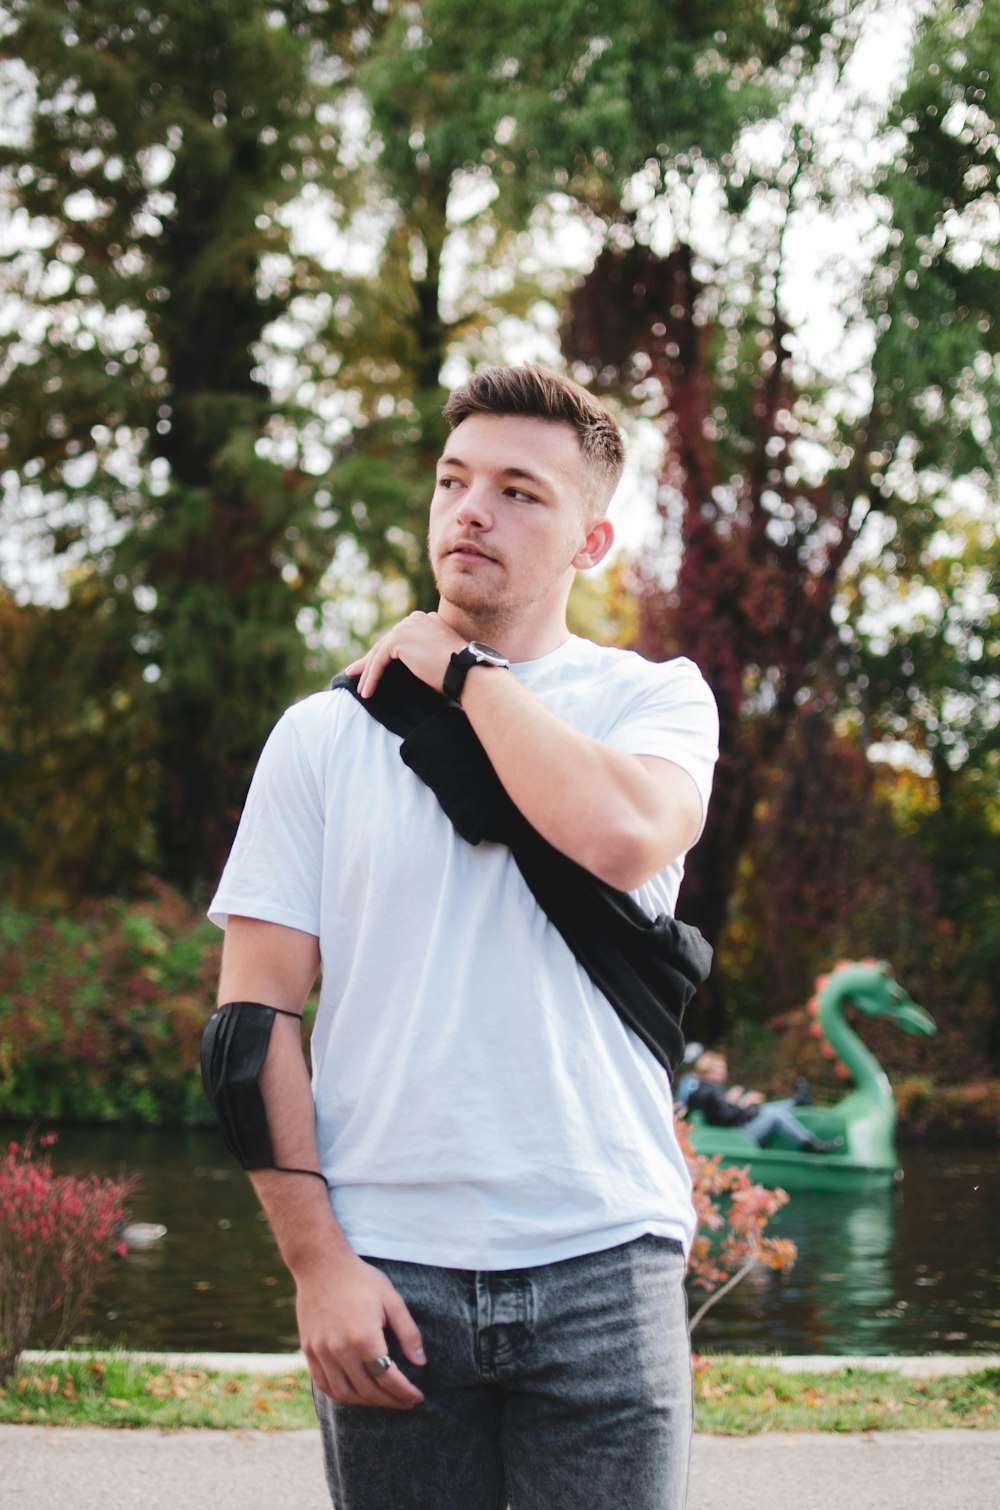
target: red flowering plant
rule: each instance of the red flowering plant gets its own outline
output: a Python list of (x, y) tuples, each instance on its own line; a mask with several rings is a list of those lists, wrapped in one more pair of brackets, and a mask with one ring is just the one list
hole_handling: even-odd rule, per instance
[[(123, 1255), (127, 1249), (120, 1236), (127, 1215), (125, 1203), (137, 1183), (132, 1176), (113, 1180), (92, 1176), (55, 1175), (46, 1157), (36, 1157), (31, 1141), (20, 1144), (13, 1141), (0, 1161), (0, 1387), (6, 1384), (15, 1371), (22, 1350), (50, 1318), (57, 1318), (50, 1345), (59, 1347), (69, 1335), (114, 1254)], [(49, 1148), (57, 1139), (54, 1133), (37, 1139), (39, 1150)]]
[(693, 1287), (709, 1293), (689, 1322), (692, 1331), (710, 1308), (741, 1281), (759, 1263), (777, 1271), (789, 1269), (797, 1257), (796, 1245), (790, 1240), (764, 1236), (764, 1230), (770, 1218), (790, 1200), (784, 1189), (769, 1190), (752, 1183), (746, 1167), (722, 1167), (720, 1155), (711, 1158), (694, 1153), (682, 1110), (679, 1106), (676, 1124), (679, 1141), (693, 1181), (693, 1198), (699, 1226), (689, 1259), (688, 1280)]

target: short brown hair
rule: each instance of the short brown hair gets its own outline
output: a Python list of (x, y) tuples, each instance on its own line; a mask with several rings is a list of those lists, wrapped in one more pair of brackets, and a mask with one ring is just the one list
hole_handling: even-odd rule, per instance
[(567, 377), (536, 364), (528, 363), (518, 367), (493, 366), (482, 368), (452, 393), (442, 411), (451, 431), (472, 414), (526, 416), (569, 425), (576, 434), (583, 459), (593, 479), (588, 506), (595, 515), (604, 511), (622, 475), (625, 457), (623, 437), (614, 417), (591, 393)]

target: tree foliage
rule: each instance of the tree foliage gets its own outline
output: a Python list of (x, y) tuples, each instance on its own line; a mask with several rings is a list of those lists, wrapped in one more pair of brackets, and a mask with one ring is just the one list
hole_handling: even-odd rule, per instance
[[(0, 600), (0, 874), (22, 904), (129, 888), (151, 864), (189, 890), (216, 874), (265, 730), (307, 677), (304, 629), (317, 641), (336, 584), (373, 576), (384, 614), (433, 600), (421, 546), (428, 480), (440, 444), (443, 386), (480, 359), (503, 359), (532, 321), (552, 323), (566, 281), (563, 237), (594, 248), (593, 266), (573, 292), (562, 336), (574, 370), (661, 430), (660, 539), (612, 579), (635, 590), (635, 609), (580, 595), (580, 622), (625, 622), (648, 655), (691, 654), (720, 698), (724, 748), (709, 827), (690, 862), (682, 905), (733, 961), (748, 957), (738, 930), (755, 917), (757, 966), (776, 956), (782, 905), (813, 899), (779, 993), (784, 1001), (850, 912), (788, 889), (814, 848), (780, 792), (813, 793), (799, 757), (813, 750), (866, 836), (890, 815), (908, 845), (925, 939), (944, 921), (982, 979), (996, 953), (997, 665), (996, 568), (997, 6), (987, 3), (921, 5), (910, 75), (877, 131), (872, 165), (847, 170), (813, 128), (809, 96), (831, 86), (876, 6), (868, 0), (713, 0), (699, 8), (644, 0), (570, 0), (553, 10), (514, 0), (495, 15), (465, 0), (176, 0), (167, 5), (8, 0), (1, 10), (5, 120), (0, 177), (9, 222), (0, 269), (0, 446), (5, 518), (61, 578), (61, 598), (36, 592), (7, 555), (12, 588)], [(868, 343), (846, 385), (818, 373), (791, 323), (785, 291), (799, 217), (853, 214), (862, 198), (870, 209), (871, 267), (844, 301), (845, 336)], [(864, 772), (869, 747), (906, 741), (928, 765), (918, 811)], [(720, 1030), (739, 987), (719, 972), (704, 1032)], [(844, 842), (845, 875), (888, 873)], [(963, 871), (948, 840), (960, 832), (975, 863)]]
[[(146, 862), (151, 831), (160, 869), (187, 886), (218, 868), (256, 750), (302, 668), (299, 615), (318, 601), (326, 562), (345, 535), (357, 539), (371, 564), (410, 582), (416, 602), (431, 598), (420, 553), (426, 478), (441, 441), (441, 371), (450, 353), (488, 349), (501, 314), (528, 310), (542, 284), (520, 272), (526, 216), (556, 188), (600, 216), (636, 167), (701, 138), (710, 153), (727, 151), (744, 119), (769, 108), (776, 59), (814, 54), (835, 8), (713, 5), (698, 13), (623, 0), (604, 10), (577, 0), (551, 16), (517, 1), (495, 26), (465, 0), (385, 5), (176, 1), (162, 11), (116, 4), (17, 0), (5, 9), (7, 52), (21, 63), (4, 76), (18, 135), (0, 153), (14, 227), (3, 287), (11, 317), (2, 355), (7, 510), (35, 520), (55, 563), (74, 567), (74, 603), (89, 599), (101, 616), (100, 654), (84, 635), (74, 656), (75, 722), (105, 698), (109, 654), (133, 689), (119, 706), (152, 769), (132, 855), (120, 854), (119, 882)], [(363, 275), (300, 251), (290, 229), (303, 205), (352, 237), (369, 234), (377, 249)], [(53, 607), (15, 658), (29, 672), (34, 654), (68, 637), (76, 608)], [(447, 258), (461, 245), (470, 265), (446, 290)], [(20, 848), (42, 848), (43, 832), (26, 825)]]
[(64, 908), (23, 910), (0, 906), (0, 1118), (78, 1122), (127, 1122), (155, 1125), (203, 1124), (212, 1121), (199, 1074), (199, 1039), (214, 1000), (222, 938), (198, 908), (154, 880), (136, 900), (87, 901), (68, 914)]
[[(317, 483), (296, 457), (274, 457), (275, 406), (261, 365), (268, 333), (302, 286), (315, 286), (315, 268), (292, 252), (281, 208), (335, 161), (336, 140), (315, 74), (317, 48), (349, 58), (373, 11), (358, 5), (247, 4), (242, 0), (190, 0), (157, 12), (114, 4), (22, 0), (7, 7), (6, 46), (24, 66), (6, 77), (21, 125), (18, 139), (0, 150), (0, 171), (16, 231), (3, 277), (10, 318), (2, 350), (4, 473), (9, 505), (36, 515), (56, 561), (76, 559), (102, 614), (102, 634), (79, 643), (72, 697), (101, 698), (105, 642), (113, 633), (119, 665), (133, 661), (152, 688), (157, 780), (148, 786), (160, 864), (169, 876), (188, 885), (219, 864), (255, 751), (296, 681), (302, 659), (295, 614), (315, 593), (325, 560), (325, 531), (314, 508)], [(66, 636), (65, 610), (55, 608), (47, 637)]]
[[(888, 475), (902, 450), (907, 467), (926, 474), (926, 485), (981, 470), (995, 481), (999, 453), (993, 419), (1000, 407), (1000, 334), (994, 317), (1000, 268), (1000, 228), (996, 222), (1000, 115), (1000, 13), (990, 0), (929, 7), (916, 42), (909, 77), (888, 118), (887, 135), (897, 146), (874, 187), (885, 196), (890, 212), (889, 244), (870, 281), (865, 300), (879, 331), (872, 367), (874, 394), (872, 440)], [(920, 496), (903, 497), (911, 520), (900, 520), (899, 542), (921, 542), (906, 526), (923, 524)]]
[(837, 636), (833, 616), (840, 570), (855, 538), (854, 505), (865, 484), (866, 456), (843, 447), (842, 464), (812, 478), (803, 462), (804, 447), (827, 438), (818, 394), (804, 392), (796, 375), (787, 325), (761, 290), (741, 307), (725, 304), (725, 288), (707, 282), (711, 269), (685, 245), (664, 256), (639, 244), (606, 250), (572, 302), (567, 338), (570, 350), (620, 388), (653, 388), (665, 443), (659, 498), (669, 545), (680, 535), (680, 561), (668, 586), (660, 562), (645, 560), (634, 571), (641, 613), (636, 645), (654, 658), (687, 653), (703, 669), (719, 703), (722, 751), (709, 826), (694, 854), (685, 885), (684, 910), (715, 941), (722, 935), (739, 863), (752, 831), (762, 780)]
[[(964, 478), (970, 488), (989, 491), (995, 368), (990, 310), (997, 292), (996, 257), (983, 244), (970, 250), (969, 233), (993, 191), (980, 159), (996, 139), (973, 37), (984, 12), (970, 6), (957, 25), (949, 10), (931, 15), (917, 50), (915, 72), (889, 124), (897, 152), (881, 175), (885, 251), (850, 316), (875, 336), (866, 403), (845, 402), (806, 364), (785, 313), (782, 276), (788, 230), (799, 208), (836, 200), (829, 166), (794, 110), (783, 117), (784, 151), (748, 178), (744, 161), (719, 164), (730, 215), (725, 254), (713, 257), (676, 231), (669, 251), (655, 248), (641, 219), (623, 214), (616, 235), (571, 300), (566, 348), (604, 382), (646, 406), (664, 431), (660, 494), (667, 559), (637, 562), (634, 577), (642, 600), (637, 644), (653, 657), (687, 652), (705, 672), (720, 701), (723, 751), (708, 829), (692, 859), (682, 905), (714, 940), (722, 938), (769, 774), (803, 712), (832, 719), (840, 708), (876, 704), (869, 692), (880, 681), (886, 726), (908, 695), (897, 670), (910, 667), (909, 709), (939, 705), (928, 721), (962, 723), (966, 744), (992, 748), (995, 720), (980, 695), (990, 687), (995, 598), (984, 597), (971, 617), (956, 591), (941, 610), (951, 623), (923, 636), (923, 675), (915, 671), (920, 631), (885, 648), (881, 668), (860, 624), (844, 625), (845, 579), (873, 537), (891, 543), (895, 559), (911, 581), (926, 576), (947, 497)], [(691, 164), (681, 162), (665, 186), (666, 207), (690, 197)], [(717, 973), (706, 1031), (718, 1033), (725, 1021), (726, 982)], [(963, 237), (951, 226), (956, 202), (949, 188), (954, 171), (967, 186)], [(930, 61), (950, 26), (949, 74)], [(926, 100), (925, 80), (932, 79), (939, 104)], [(927, 136), (945, 138), (933, 158)], [(945, 733), (939, 742), (953, 751), (958, 737)], [(995, 536), (986, 551), (995, 565)]]
[(21, 906), (48, 906), (128, 887), (155, 856), (151, 795), (157, 779), (156, 726), (152, 692), (117, 620), (118, 604), (90, 574), (73, 582), (65, 607), (57, 613), (37, 604), (18, 605), (0, 589), (0, 885), (7, 900)]
[(589, 0), (571, 0), (553, 13), (518, 0), (505, 7), (501, 25), (491, 25), (471, 0), (424, 0), (397, 7), (355, 77), (373, 133), (370, 161), (360, 165), (355, 187), (368, 225), (381, 224), (383, 238), (373, 274), (348, 281), (328, 332), (341, 357), (338, 378), (357, 393), (364, 426), (330, 480), (342, 514), (350, 514), (372, 561), (408, 575), (418, 603), (433, 596), (421, 555), (427, 477), (441, 443), (442, 370), (451, 355), (504, 359), (496, 328), (552, 293), (544, 245), (554, 234), (553, 192), (595, 223), (617, 218), (623, 187), (633, 174), (689, 150), (708, 159), (727, 154), (743, 125), (774, 107), (777, 65), (792, 58), (802, 68), (828, 41), (836, 6), (795, 3), (785, 7), (714, 5), (698, 9), (622, 0), (598, 8)]

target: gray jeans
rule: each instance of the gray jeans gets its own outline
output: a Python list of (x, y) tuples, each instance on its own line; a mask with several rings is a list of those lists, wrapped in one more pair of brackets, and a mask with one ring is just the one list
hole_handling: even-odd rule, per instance
[(391, 1339), (392, 1358), (423, 1392), (426, 1400), (409, 1412), (336, 1404), (314, 1390), (324, 1449), (327, 1481), (337, 1510), (517, 1510), (684, 1510), (693, 1412), (683, 1257), (678, 1243), (649, 1236), (601, 1252), (529, 1269), (473, 1272), (371, 1258), (398, 1289), (421, 1331), (428, 1362), (422, 1369), (409, 1365)]

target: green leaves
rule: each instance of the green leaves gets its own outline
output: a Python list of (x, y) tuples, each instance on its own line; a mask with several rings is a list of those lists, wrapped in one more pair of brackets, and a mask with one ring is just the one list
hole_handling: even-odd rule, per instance
[(157, 1124), (203, 1122), (211, 1118), (201, 1088), (198, 1060), (199, 1036), (211, 1010), (220, 949), (219, 934), (198, 909), (154, 881), (142, 899), (131, 904), (90, 902), (67, 918), (64, 910), (36, 909), (32, 916), (4, 905), (0, 913), (0, 1113), (10, 1118), (147, 1122)]
[(1000, 411), (996, 310), (1000, 287), (1000, 234), (996, 219), (1000, 132), (1000, 23), (995, 5), (940, 6), (930, 11), (916, 46), (910, 77), (892, 113), (889, 126), (898, 134), (899, 150), (876, 187), (887, 197), (891, 213), (890, 248), (872, 279), (867, 303), (880, 331), (875, 361), (876, 413), (890, 444), (912, 437), (915, 467), (938, 468), (951, 476), (980, 466), (994, 471), (998, 458), (993, 416)]
[[(369, 6), (302, 7), (215, 0), (173, 4), (161, 13), (112, 3), (26, 1), (14, 10), (10, 42), (35, 80), (35, 98), (16, 142), (0, 149), (0, 179), (23, 214), (4, 275), (5, 291), (20, 307), (0, 350), (5, 375), (1, 456), (11, 510), (41, 509), (57, 554), (90, 546), (90, 557), (65, 606), (8, 618), (21, 647), (11, 664), (33, 679), (58, 644), (72, 642), (72, 678), (61, 678), (61, 716), (45, 721), (47, 759), (64, 760), (56, 730), (96, 721), (111, 750), (126, 744), (145, 774), (123, 816), (119, 847), (87, 841), (86, 806), (76, 809), (40, 890), (62, 883), (69, 892), (123, 885), (155, 857), (173, 878), (189, 886), (219, 866), (261, 739), (296, 688), (303, 654), (295, 616), (314, 597), (328, 551), (311, 504), (318, 482), (262, 445), (276, 410), (261, 366), (269, 328), (292, 309), (298, 276), (313, 277), (315, 265), (294, 256), (280, 210), (316, 174), (332, 173), (338, 135), (324, 113), (315, 48), (336, 38), (342, 78), (374, 12)], [(95, 739), (74, 745), (90, 797), (103, 789)], [(19, 808), (11, 817), (21, 866), (38, 840), (39, 823)], [(13, 710), (5, 716), (7, 749), (39, 746)], [(15, 686), (12, 707), (45, 703), (36, 680)], [(265, 260), (285, 255), (291, 276), (265, 288)], [(82, 594), (104, 629), (78, 629)], [(113, 669), (105, 646), (114, 631)]]

